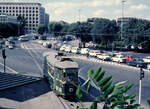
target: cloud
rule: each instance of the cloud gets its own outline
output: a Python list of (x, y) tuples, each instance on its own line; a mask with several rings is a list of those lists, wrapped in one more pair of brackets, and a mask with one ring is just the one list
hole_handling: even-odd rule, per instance
[(145, 10), (150, 8), (148, 6), (143, 4), (138, 4), (140, 5), (134, 5), (130, 6), (130, 10), (134, 11), (139, 10)]
[(100, 17), (104, 14), (104, 10), (98, 10), (93, 13), (94, 17)]
[(120, 5), (121, 1), (120, 3), (120, 0), (110, 0), (112, 1), (108, 0), (92, 0), (87, 2), (81, 3), (85, 6), (94, 7), (105, 6), (118, 5)]

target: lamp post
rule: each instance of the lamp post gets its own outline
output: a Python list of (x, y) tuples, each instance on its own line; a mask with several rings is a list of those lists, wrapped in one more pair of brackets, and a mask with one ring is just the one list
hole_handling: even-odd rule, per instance
[(124, 12), (124, 3), (127, 1), (123, 0), (122, 1), (122, 13), (121, 26), (121, 50), (122, 48), (122, 40), (123, 32), (122, 34), (123, 28), (123, 24)]

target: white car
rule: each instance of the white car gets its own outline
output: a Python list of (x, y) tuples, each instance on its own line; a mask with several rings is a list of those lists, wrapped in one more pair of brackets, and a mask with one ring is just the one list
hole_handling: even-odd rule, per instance
[(14, 48), (13, 45), (8, 45), (9, 50), (10, 49), (13, 49)]
[(47, 41), (45, 42), (43, 42), (43, 46), (49, 48), (51, 47), (51, 43)]
[(150, 64), (148, 64), (147, 67), (148, 70), (150, 70)]
[(22, 36), (20, 36), (18, 40), (21, 41), (29, 41), (29, 37), (24, 35)]
[(97, 55), (97, 59), (98, 58), (102, 60), (107, 61), (111, 60), (111, 57), (109, 55), (105, 54), (101, 54)]
[(112, 60), (113, 62), (124, 63), (126, 62), (126, 60), (125, 56), (121, 55), (117, 55), (114, 57), (112, 57)]
[(71, 48), (73, 48), (69, 45), (67, 46), (66, 47), (64, 51), (69, 52), (71, 52)]
[(89, 55), (92, 56), (96, 57), (96, 56), (101, 54), (99, 50), (90, 50)]
[(76, 54), (80, 53), (80, 49), (77, 47), (72, 47), (71, 52)]
[(60, 47), (60, 51), (64, 51), (66, 47), (66, 45), (64, 45)]
[(89, 49), (87, 48), (81, 48), (80, 54), (81, 52), (81, 54), (85, 54), (89, 53)]
[(149, 63), (150, 63), (150, 56), (146, 56), (148, 57), (143, 58), (143, 61)]

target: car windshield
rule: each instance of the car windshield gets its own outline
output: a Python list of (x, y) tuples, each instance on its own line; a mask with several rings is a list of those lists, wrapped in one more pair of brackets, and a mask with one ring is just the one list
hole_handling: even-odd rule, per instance
[(143, 60), (138, 58), (136, 59), (135, 60), (135, 61), (139, 61), (143, 62)]

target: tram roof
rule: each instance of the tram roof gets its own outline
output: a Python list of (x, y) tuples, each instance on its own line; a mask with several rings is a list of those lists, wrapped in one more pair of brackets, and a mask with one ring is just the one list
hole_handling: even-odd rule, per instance
[(47, 58), (48, 62), (49, 62), (53, 65), (59, 68), (64, 68), (62, 69), (69, 68), (78, 68), (78, 64), (75, 62), (70, 60), (72, 59), (67, 56), (60, 56), (56, 57), (57, 53), (49, 53), (51, 54), (47, 55)]

